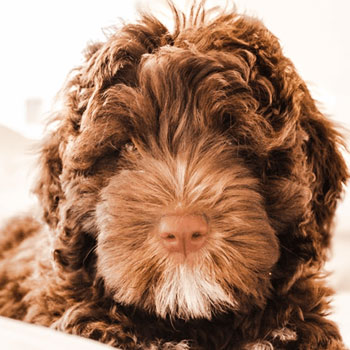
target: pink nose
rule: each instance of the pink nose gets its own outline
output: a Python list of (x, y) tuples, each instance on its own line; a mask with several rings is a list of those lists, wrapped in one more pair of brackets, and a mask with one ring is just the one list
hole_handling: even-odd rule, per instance
[(186, 256), (190, 253), (197, 251), (202, 248), (206, 241), (208, 232), (208, 224), (206, 220), (203, 216), (197, 215), (180, 216), (178, 215), (168, 215), (162, 217), (159, 223), (159, 234), (166, 249), (170, 252), (176, 252), (184, 254)]

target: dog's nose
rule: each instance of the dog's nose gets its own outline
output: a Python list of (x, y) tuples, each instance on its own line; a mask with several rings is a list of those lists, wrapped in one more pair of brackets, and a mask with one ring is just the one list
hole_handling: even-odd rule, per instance
[(208, 224), (206, 219), (200, 215), (187, 215), (183, 216), (177, 215), (167, 215), (162, 217), (159, 223), (159, 234), (166, 249), (170, 252), (176, 252), (184, 254), (186, 256), (190, 253), (197, 251), (205, 245), (208, 233)]

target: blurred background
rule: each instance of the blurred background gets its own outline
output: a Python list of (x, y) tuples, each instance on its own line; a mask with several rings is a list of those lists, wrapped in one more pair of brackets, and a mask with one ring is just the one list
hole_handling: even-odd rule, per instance
[[(81, 62), (83, 49), (88, 41), (104, 40), (103, 29), (124, 21), (132, 21), (136, 16), (136, 6), (156, 9), (167, 24), (165, 1), (73, 0), (13, 0), (0, 2), (0, 35), (1, 39), (0, 76), (0, 220), (19, 212), (27, 210), (36, 203), (30, 192), (31, 183), (35, 180), (35, 145), (42, 135), (45, 118), (50, 110), (53, 99), (62, 84), (69, 70)], [(350, 94), (350, 24), (348, 18), (350, 10), (350, 0), (264, 0), (236, 0), (238, 10), (262, 19), (266, 25), (280, 40), (286, 56), (291, 58), (303, 79), (309, 84), (312, 94), (320, 103), (320, 108), (342, 127), (350, 129), (350, 121), (348, 110)], [(333, 303), (334, 313), (331, 317), (338, 322), (346, 343), (350, 344), (350, 243), (350, 190), (339, 206), (331, 259), (327, 266), (327, 271), (333, 271), (330, 281), (337, 293)], [(183, 9), (188, 8), (189, 0), (174, 0)], [(208, 1), (209, 4), (225, 5), (225, 1)], [(349, 155), (344, 154), (349, 165)], [(350, 133), (346, 132), (348, 141)]]

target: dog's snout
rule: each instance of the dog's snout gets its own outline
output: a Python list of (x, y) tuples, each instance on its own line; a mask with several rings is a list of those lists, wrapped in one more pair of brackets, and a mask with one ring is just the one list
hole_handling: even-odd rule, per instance
[(191, 253), (196, 252), (204, 246), (207, 239), (208, 231), (208, 223), (204, 216), (198, 215), (188, 215), (184, 216), (176, 215), (166, 215), (161, 218), (158, 228), (158, 232), (164, 246), (169, 252), (175, 252), (180, 253), (186, 256)]

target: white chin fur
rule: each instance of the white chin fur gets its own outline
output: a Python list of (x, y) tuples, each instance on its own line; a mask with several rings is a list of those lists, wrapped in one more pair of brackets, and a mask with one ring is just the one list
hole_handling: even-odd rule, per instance
[(168, 315), (173, 318), (181, 318), (186, 320), (192, 318), (202, 318), (211, 319), (214, 313), (231, 309), (235, 309), (237, 305), (231, 296), (213, 279), (209, 277), (198, 268), (192, 267), (186, 264), (178, 264), (165, 272), (154, 291), (155, 301), (155, 309), (157, 314), (164, 318)]

